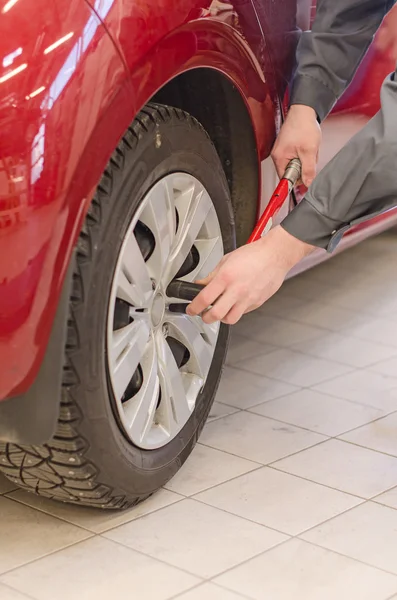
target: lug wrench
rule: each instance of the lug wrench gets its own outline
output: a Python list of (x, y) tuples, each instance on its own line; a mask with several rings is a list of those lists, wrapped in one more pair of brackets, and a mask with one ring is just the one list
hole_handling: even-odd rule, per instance
[[(296, 158), (290, 161), (285, 172), (256, 225), (247, 243), (249, 244), (257, 241), (271, 229), (274, 218), (277, 214), (301, 176), (302, 166), (300, 160)], [(167, 289), (167, 297), (183, 300), (191, 302), (206, 286), (181, 280), (173, 280), (169, 285)], [(169, 308), (171, 312), (185, 313), (187, 304), (171, 304)]]

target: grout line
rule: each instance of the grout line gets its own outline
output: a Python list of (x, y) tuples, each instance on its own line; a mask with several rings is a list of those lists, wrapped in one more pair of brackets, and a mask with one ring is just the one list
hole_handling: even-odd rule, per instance
[(204, 580), (204, 581), (187, 590), (186, 590), (171, 598), (168, 600), (177, 600), (184, 596), (185, 594), (195, 590), (199, 590), (204, 585), (209, 583), (214, 586), (215, 586), (221, 590), (226, 591), (230, 591), (233, 593), (242, 600), (255, 600), (254, 598), (246, 596), (247, 595), (242, 596), (240, 593), (233, 591), (235, 590), (230, 590), (221, 585), (210, 580)]
[(356, 508), (361, 507), (368, 504), (369, 500), (365, 499), (362, 499), (363, 501), (356, 504), (327, 519), (293, 536), (296, 539), (304, 541), (308, 541), (301, 537), (310, 532), (317, 529), (317, 528), (322, 526), (335, 520), (341, 516), (351, 512), (355, 510)]
[[(329, 552), (333, 553), (351, 560), (355, 562), (369, 567), (378, 571), (386, 573), (395, 577), (396, 581), (396, 586), (397, 584), (397, 573), (388, 570), (378, 566), (376, 566), (368, 562), (355, 558), (351, 556), (338, 551), (334, 550), (313, 542), (302, 539), (302, 541), (316, 547)], [(295, 539), (300, 539), (299, 537)], [(397, 593), (397, 586), (396, 590)]]
[[(280, 461), (291, 457), (307, 450), (315, 447), (321, 444), (323, 444), (333, 439), (326, 436), (321, 436), (327, 438), (320, 441), (300, 449), (300, 450), (291, 453), (281, 457), (275, 460), (265, 463), (260, 463), (257, 461), (233, 453), (227, 450), (227, 453), (238, 458), (242, 458), (249, 461), (254, 462), (262, 466), (268, 466)], [(219, 448), (200, 442), (201, 445), (217, 450), (224, 451)], [(261, 415), (253, 415), (265, 419), (271, 420), (266, 417), (262, 417)], [(295, 429), (299, 429), (298, 427)]]
[[(263, 416), (269, 419), (288, 425), (305, 430), (309, 432), (328, 437), (330, 439), (335, 439), (341, 441), (347, 441), (341, 439), (340, 440), (341, 436), (345, 435), (366, 426), (370, 425), (375, 422), (386, 418), (396, 413), (397, 413), (397, 409), (385, 414), (376, 417), (369, 421), (364, 421), (362, 424), (337, 434), (332, 435), (300, 425), (271, 416), (266, 415), (262, 415), (261, 413), (254, 412), (252, 408), (250, 409), (242, 409), (242, 412), (246, 412), (259, 416)], [(345, 399), (329, 396), (330, 398), (337, 399), (342, 401)], [(264, 405), (272, 401), (265, 401), (262, 405), (258, 405), (256, 408), (260, 406)], [(365, 448), (370, 449), (370, 448), (364, 446)], [(279, 399), (275, 399), (276, 401)]]
[(338, 437), (336, 438), (332, 438), (335, 439), (341, 442), (360, 448), (385, 456), (393, 458), (397, 460), (397, 455), (393, 454), (395, 455), (389, 453), (364, 446), (355, 442), (343, 439), (339, 439)]
[[(248, 374), (260, 377), (266, 377), (271, 380), (291, 385), (294, 385), (303, 389), (307, 389), (315, 386), (330, 382), (341, 377), (349, 375), (357, 371), (362, 369), (351, 367), (345, 372), (323, 380), (317, 382), (309, 385), (303, 386), (287, 380), (279, 378), (271, 377), (267, 375), (261, 375), (252, 371), (250, 371), (241, 367), (233, 367), (238, 370)], [(320, 359), (334, 364), (338, 366), (345, 366), (338, 363), (333, 362), (335, 361), (326, 361), (326, 359)], [(308, 358), (314, 358), (306, 355), (299, 351), (300, 356), (305, 356)], [(280, 348), (280, 349), (293, 352), (290, 348)], [(397, 377), (396, 379), (396, 388), (397, 386)], [(298, 354), (298, 352), (294, 353)]]
[(66, 546), (62, 547), (38, 557), (37, 557), (22, 564), (7, 570), (7, 571), (0, 573), (0, 583), (4, 584), (2, 580), (4, 576), (14, 572), (27, 566), (29, 566), (41, 560), (43, 560), (61, 552), (70, 548), (88, 541), (98, 536), (94, 534), (82, 540), (79, 540), (66, 545)]
[[(30, 592), (28, 595), (26, 592), (22, 592), (16, 588), (13, 587), (8, 584), (4, 583), (5, 582), (0, 581), (0, 585), (5, 587), (6, 588), (7, 588), (13, 592), (15, 592), (21, 595), (21, 597), (31, 600), (41, 600), (38, 598), (30, 595)], [(1, 576), (0, 574), (0, 578), (1, 580)]]
[[(281, 546), (289, 542), (293, 539), (293, 535), (286, 538), (288, 539), (283, 540), (267, 549), (259, 553), (252, 557), (246, 559), (237, 565), (228, 568), (216, 575), (206, 580), (218, 585), (214, 580), (219, 577), (240, 567), (259, 557), (260, 557)], [(230, 588), (224, 588), (230, 591), (235, 591)], [(225, 587), (222, 584), (221, 587)], [(256, 600), (254, 597), (252, 600)]]
[[(174, 502), (165, 505), (143, 514), (137, 517), (133, 517), (129, 520), (104, 530), (96, 531), (87, 528), (87, 526), (82, 525), (78, 525), (74, 522), (68, 520), (64, 517), (56, 516), (42, 508), (32, 506), (26, 502), (18, 499), (6, 496), (9, 500), (14, 501), (26, 507), (37, 511), (43, 513), (49, 517), (53, 517), (68, 524), (81, 529), (95, 536), (97, 536), (122, 526), (138, 520), (146, 516), (156, 513), (169, 506), (180, 503), (188, 497), (178, 492), (175, 492), (166, 488), (160, 488), (181, 497)], [(79, 510), (85, 507), (75, 507)]]
[[(184, 499), (195, 499), (195, 496), (208, 491), (235, 480), (243, 476), (248, 474), (253, 473), (262, 469), (266, 466), (252, 461), (251, 462), (256, 465), (255, 467), (237, 475), (235, 475), (225, 480), (212, 485), (199, 491), (193, 493), (189, 495), (182, 494), (181, 492), (176, 492), (184, 497)], [(248, 460), (241, 457), (238, 457), (242, 460)], [(169, 491), (174, 491), (167, 488), (163, 488)], [(172, 504), (176, 504), (181, 501), (179, 501)]]
[[(314, 384), (301, 386), (287, 381), (255, 373), (242, 368), (234, 366), (232, 368), (249, 375), (253, 375), (254, 377), (265, 378), (278, 383), (284, 383), (299, 388), (294, 392), (289, 392), (279, 397), (281, 398), (290, 395), (299, 391), (308, 390), (314, 391), (331, 397), (346, 401), (350, 403), (380, 410), (385, 410), (377, 406), (365, 402), (361, 402), (340, 396), (330, 392), (325, 392), (315, 389), (320, 385), (334, 381), (338, 379), (352, 374), (358, 372), (368, 371), (367, 367), (355, 368), (341, 375), (337, 375), (333, 377)], [(381, 374), (373, 371), (369, 371), (371, 374), (386, 378), (395, 381), (395, 386), (383, 391), (389, 392), (397, 388), (397, 378)], [(277, 396), (276, 398), (262, 402), (251, 407), (242, 410), (250, 410), (250, 409), (270, 401), (279, 399)], [(396, 408), (392, 409), (389, 414), (397, 411), (397, 399), (396, 401)], [(255, 384), (252, 384), (256, 387), (261, 388)]]
[(322, 483), (307, 478), (297, 474), (292, 473), (288, 471), (285, 471), (275, 466), (279, 461), (275, 461), (275, 463), (270, 464), (266, 466), (276, 471), (296, 477), (305, 481), (319, 485), (332, 490), (338, 492), (357, 498), (364, 501), (368, 501), (369, 499), (354, 493), (350, 492)]
[(181, 592), (169, 599), (170, 600), (177, 600), (187, 593), (198, 589), (203, 586), (206, 582), (205, 579), (187, 590), (185, 590)]
[[(98, 536), (109, 542), (116, 544), (125, 548), (131, 551), (139, 554), (147, 558), (149, 558), (162, 564), (172, 568), (183, 572), (189, 575), (201, 580), (199, 585), (205, 582), (210, 580), (210, 578), (207, 578), (192, 571), (190, 571), (183, 567), (175, 565), (169, 562), (162, 558), (156, 557), (139, 549), (133, 548), (125, 543), (119, 540), (115, 540), (111, 538), (107, 538), (104, 534), (98, 534)], [(103, 532), (106, 534), (108, 532)], [(214, 575), (215, 577), (219, 575)]]
[(228, 515), (236, 517), (237, 519), (241, 519), (248, 522), (258, 526), (272, 531), (284, 536), (290, 538), (294, 537), (294, 534), (288, 533), (284, 531), (277, 529), (273, 526), (258, 522), (249, 517), (243, 516), (231, 511), (224, 508), (221, 508), (217, 506), (200, 499), (192, 497), (191, 500), (199, 503), (203, 505), (220, 511)]

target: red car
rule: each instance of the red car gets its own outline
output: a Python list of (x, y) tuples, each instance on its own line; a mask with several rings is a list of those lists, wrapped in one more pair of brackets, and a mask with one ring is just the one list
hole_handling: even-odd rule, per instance
[[(209, 326), (178, 312), (177, 301), (166, 296), (167, 284), (176, 277), (191, 281), (209, 272), (224, 254), (245, 241), (253, 228), (261, 202), (267, 199), (276, 179), (268, 155), (282, 120), (283, 101), (294, 64), (294, 54), (300, 31), (309, 28), (315, 9), (310, 0), (230, 0), (0, 0), (0, 393), (0, 471), (24, 488), (50, 498), (106, 508), (124, 508), (149, 496), (177, 472), (196, 442), (213, 402), (226, 352), (229, 332), (227, 326)], [(378, 93), (382, 78), (395, 67), (371, 50), (347, 93), (325, 124), (324, 161), (378, 109)], [(395, 224), (397, 213), (392, 211), (346, 235), (345, 246)]]

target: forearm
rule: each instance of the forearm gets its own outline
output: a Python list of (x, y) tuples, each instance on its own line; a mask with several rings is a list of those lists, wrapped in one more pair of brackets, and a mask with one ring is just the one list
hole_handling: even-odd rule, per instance
[(397, 205), (397, 171), (396, 167), (397, 145), (397, 77), (389, 77), (384, 84), (381, 93), (381, 110), (334, 158), (318, 175), (302, 202), (294, 209), (282, 223), (283, 228), (292, 235), (305, 242), (332, 251), (340, 240), (342, 235), (351, 227)]
[(385, 15), (394, 4), (394, 0), (318, 0), (316, 17), (311, 31), (303, 32), (297, 51), (298, 66), (292, 85), (291, 104), (302, 104), (312, 107), (321, 121), (325, 118), (350, 82)]

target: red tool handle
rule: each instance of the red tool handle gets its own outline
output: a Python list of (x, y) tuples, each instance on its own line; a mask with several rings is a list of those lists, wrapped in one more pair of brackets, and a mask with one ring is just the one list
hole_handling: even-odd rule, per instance
[(288, 165), (286, 170), (271, 198), (265, 210), (256, 225), (249, 239), (248, 244), (259, 240), (266, 231), (269, 226), (271, 227), (273, 218), (278, 212), (286, 200), (292, 189), (294, 187), (301, 176), (301, 163), (299, 159), (293, 159)]

